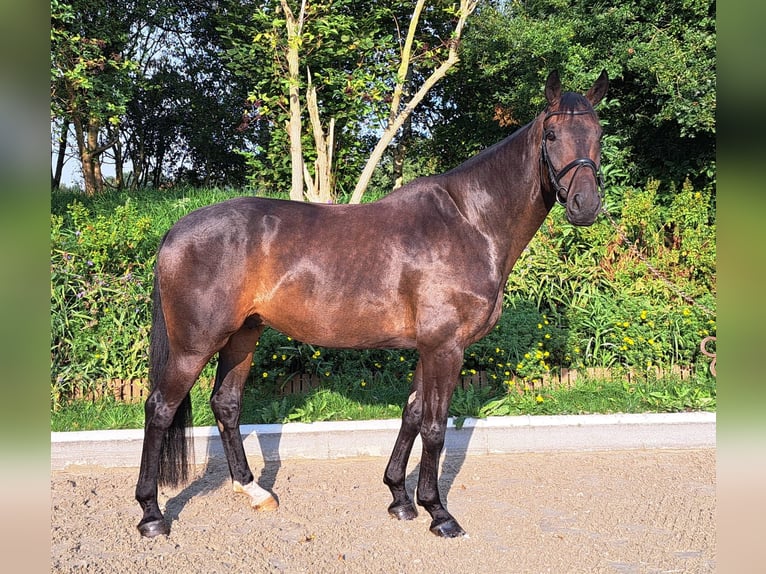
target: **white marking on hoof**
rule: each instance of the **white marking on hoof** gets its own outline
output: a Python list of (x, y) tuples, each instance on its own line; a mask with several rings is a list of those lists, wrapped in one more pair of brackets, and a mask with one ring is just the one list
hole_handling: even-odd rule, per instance
[(250, 503), (251, 507), (259, 511), (269, 511), (278, 509), (278, 504), (275, 498), (267, 491), (262, 488), (254, 481), (244, 486), (237, 481), (233, 481), (233, 489), (235, 493), (239, 493), (246, 494), (250, 499)]

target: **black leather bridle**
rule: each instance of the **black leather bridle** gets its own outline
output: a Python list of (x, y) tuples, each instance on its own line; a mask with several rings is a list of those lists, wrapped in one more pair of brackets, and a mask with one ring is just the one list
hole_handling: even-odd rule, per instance
[[(557, 172), (556, 172), (551, 163), (547, 148), (547, 136), (550, 130), (544, 128), (544, 132), (542, 140), (542, 160), (547, 170), (551, 183), (555, 190), (555, 199), (560, 205), (565, 205), (568, 195), (569, 189), (560, 182), (561, 178), (574, 168), (575, 172), (570, 181), (574, 181), (576, 175), (580, 168), (586, 167), (593, 172), (598, 187), (599, 193), (602, 197), (605, 185), (602, 170), (589, 158), (579, 158), (572, 161)], [(547, 113), (543, 121), (543, 126), (550, 117), (557, 115), (581, 115), (594, 113), (590, 110), (579, 110), (575, 111), (555, 111)]]

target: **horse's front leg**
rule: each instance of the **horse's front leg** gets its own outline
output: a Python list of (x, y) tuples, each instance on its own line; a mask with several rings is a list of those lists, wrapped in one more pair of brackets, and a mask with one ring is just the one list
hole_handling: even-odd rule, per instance
[(410, 395), (403, 411), (401, 427), (384, 475), (384, 482), (390, 489), (393, 497), (393, 501), (387, 511), (393, 516), (401, 520), (411, 520), (417, 516), (417, 510), (406, 490), (406, 469), (414, 441), (420, 430), (422, 419), (422, 370), (421, 361), (418, 361), (415, 372)]
[(422, 355), (423, 365), (423, 414), (420, 432), (423, 450), (421, 459), (417, 493), (418, 504), (426, 509), (433, 518), (429, 529), (436, 535), (449, 538), (467, 535), (463, 529), (443, 505), (438, 488), (438, 467), (440, 455), (444, 445), (447, 423), (449, 404), (458, 379), (463, 357), (463, 350), (459, 348)]

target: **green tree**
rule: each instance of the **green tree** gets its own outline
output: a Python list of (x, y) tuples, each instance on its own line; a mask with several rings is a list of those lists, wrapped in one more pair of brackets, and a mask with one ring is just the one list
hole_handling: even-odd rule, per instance
[(243, 185), (246, 164), (237, 150), (248, 145), (248, 132), (238, 130), (247, 93), (223, 64), (218, 51), (220, 37), (211, 24), (212, 9), (203, 3), (195, 2), (118, 0), (113, 2), (74, 0), (51, 0), (51, 114), (58, 159), (52, 178), (53, 188), (58, 185), (69, 133), (73, 131), (87, 194), (97, 193), (105, 185), (100, 166), (107, 161), (114, 163), (115, 178), (106, 182), (117, 188), (156, 186), (178, 179), (200, 185), (225, 184)]
[[(427, 6), (421, 1), (413, 8), (409, 2), (353, 2), (349, 0), (303, 1), (297, 9), (283, 0), (257, 4), (228, 3), (220, 18), (219, 30), (226, 39), (226, 55), (229, 67), (238, 75), (252, 82), (249, 116), (252, 125), (268, 124), (270, 137), (260, 149), (250, 150), (249, 159), (256, 177), (270, 177), (273, 182), (291, 179), (293, 198), (303, 197), (302, 181), (309, 181), (307, 197), (328, 199), (311, 192), (324, 172), (336, 188), (345, 193), (356, 187), (355, 200), (364, 192), (357, 185), (365, 158), (373, 151), (370, 173), (407, 117), (429, 89), (457, 60), (457, 42), (465, 20), (476, 4), (463, 0), (462, 11), (446, 1)], [(406, 33), (411, 21), (421, 26), (413, 26), (411, 36)], [(382, 138), (387, 140), (374, 151), (374, 144)], [(292, 172), (292, 178), (275, 176)], [(362, 176), (369, 180), (370, 172)]]
[(710, 0), (628, 0), (624, 2), (541, 0), (522, 1), (500, 1), (483, 4), (473, 19), (464, 42), (461, 68), (444, 83), (442, 120), (434, 132), (433, 145), (443, 168), (451, 167), (532, 119), (544, 104), (540, 88), (548, 72), (556, 67), (573, 90), (591, 83), (593, 75), (606, 68), (610, 78), (609, 99), (600, 111), (611, 139), (605, 141), (604, 152), (608, 163), (617, 161), (626, 178), (635, 182), (656, 179), (678, 188), (689, 177), (698, 188), (714, 184), (716, 86), (715, 35), (715, 2)]
[(241, 186), (245, 184), (246, 164), (239, 151), (260, 135), (240, 127), (248, 89), (224, 66), (217, 49), (217, 35), (204, 12), (177, 13), (171, 27), (157, 27), (151, 38), (162, 47), (142, 66), (143, 72), (134, 85), (122, 127), (125, 152), (132, 166), (131, 187), (158, 187), (178, 181), (196, 186)]
[(116, 138), (112, 137), (106, 140), (102, 137), (107, 126), (117, 127), (127, 104), (132, 72), (137, 68), (135, 62), (124, 56), (124, 46), (128, 39), (129, 30), (122, 24), (128, 6), (119, 2), (87, 2), (75, 0), (69, 3), (51, 0), (51, 115), (73, 125), (83, 175), (86, 193), (93, 194), (102, 190), (101, 155), (116, 144)]

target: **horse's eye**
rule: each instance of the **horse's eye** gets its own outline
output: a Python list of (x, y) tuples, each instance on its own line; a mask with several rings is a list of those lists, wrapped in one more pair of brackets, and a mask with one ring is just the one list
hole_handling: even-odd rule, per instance
[(556, 137), (555, 133), (551, 130), (547, 130), (545, 133), (545, 139), (549, 141), (555, 141)]

